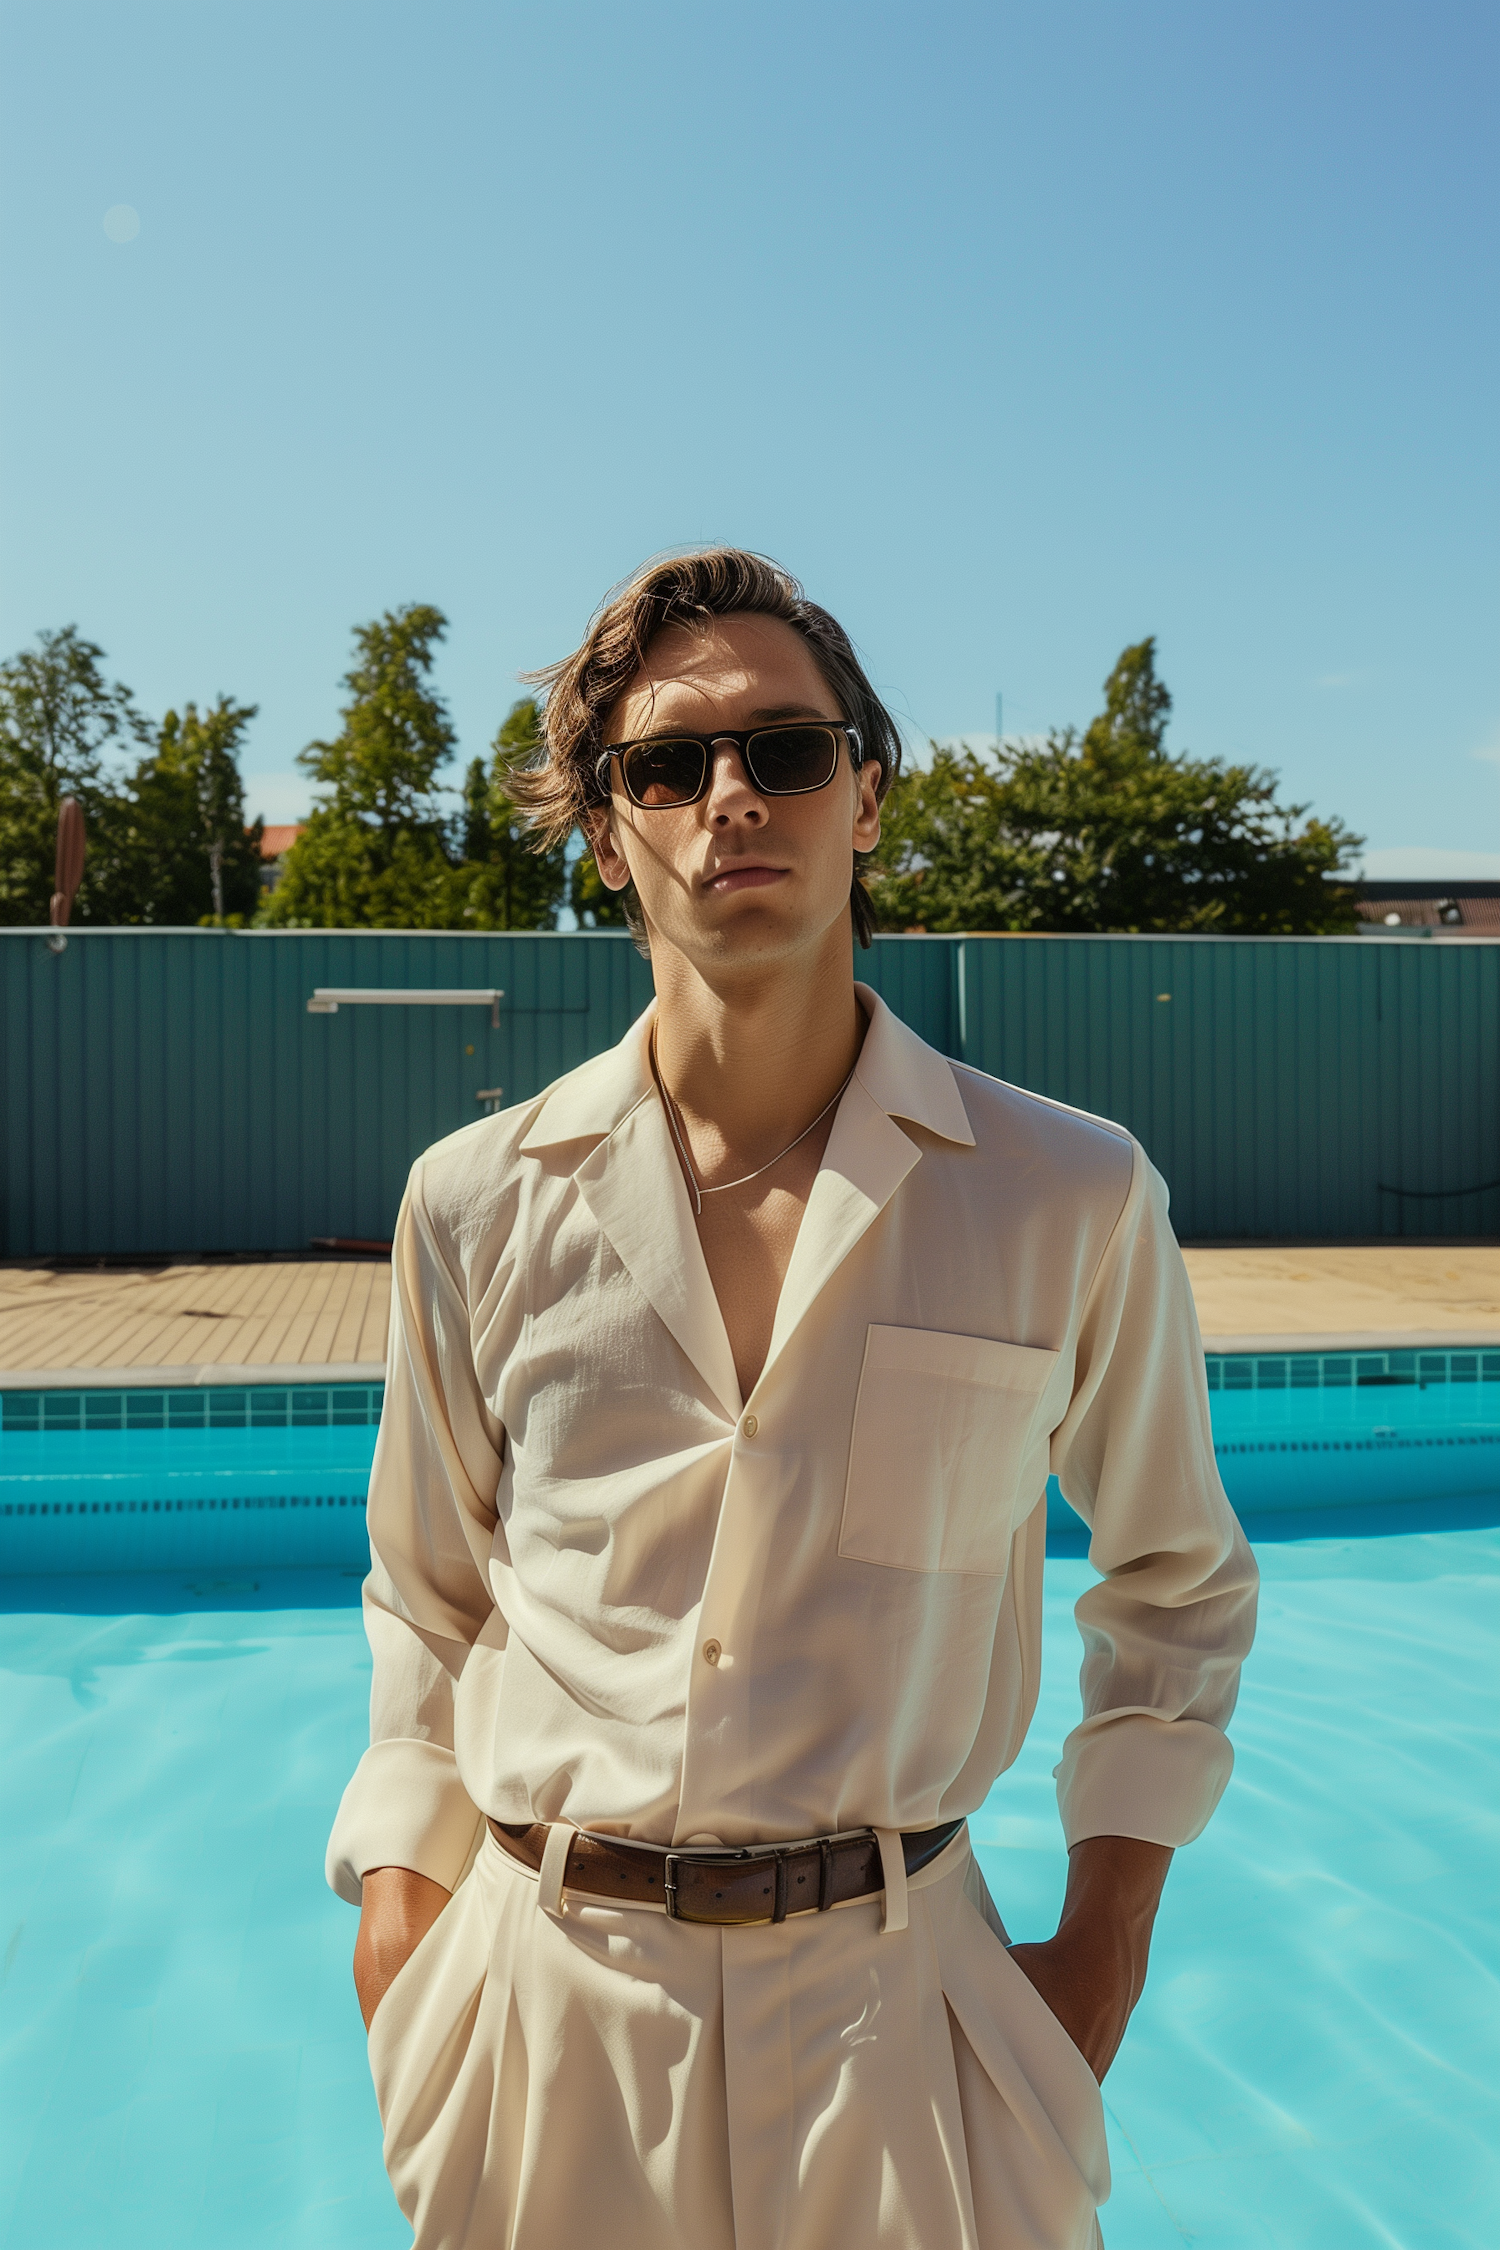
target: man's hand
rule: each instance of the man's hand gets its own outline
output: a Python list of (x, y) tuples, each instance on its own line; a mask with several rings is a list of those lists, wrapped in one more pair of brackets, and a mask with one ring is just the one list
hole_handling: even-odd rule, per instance
[(368, 1871), (363, 1878), (361, 1915), (353, 1962), (354, 1981), (366, 2030), (385, 1992), (452, 1895), (437, 1882), (403, 1867), (386, 1867)]
[(1121, 1837), (1094, 1837), (1075, 1845), (1070, 1853), (1066, 1897), (1057, 1933), (1051, 1940), (1013, 1946), (1010, 1956), (1025, 1973), (1101, 2082), (1119, 2047), (1130, 2016), (1144, 1986), (1152, 1927), (1172, 1854), (1171, 1848)]

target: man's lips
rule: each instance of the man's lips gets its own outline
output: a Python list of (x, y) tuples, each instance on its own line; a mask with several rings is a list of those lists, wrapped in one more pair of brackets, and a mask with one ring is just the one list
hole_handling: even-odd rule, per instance
[(761, 863), (750, 863), (741, 865), (732, 864), (722, 868), (706, 880), (705, 889), (718, 895), (770, 885), (782, 879), (786, 870)]

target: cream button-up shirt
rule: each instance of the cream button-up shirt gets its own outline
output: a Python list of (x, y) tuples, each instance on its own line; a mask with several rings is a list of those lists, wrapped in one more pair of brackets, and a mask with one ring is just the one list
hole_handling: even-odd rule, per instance
[(371, 1743), (345, 1793), (329, 1848), (329, 1881), (353, 1901), (368, 1868), (401, 1864), (452, 1888), (471, 1857), (484, 1813), (506, 1822), (559, 1821), (660, 1843), (777, 1841), (860, 1827), (916, 1830), (975, 1810), (1020, 1749), (1037, 1698), (1048, 1469), (1088, 1525), (1098, 1582), (1080, 1600), (1082, 1714), (1057, 1771), (1066, 1841), (1109, 1832), (1179, 1846), (1209, 1818), (1232, 1764), (1224, 1731), (1253, 1629), (1256, 1568), (1217, 1478), (1195, 1313), (1160, 1179), (1125, 1131), (944, 1060), (860, 986), (870, 1026), (810, 1195), (759, 1380), (743, 1398), (646, 1052), (650, 1011), (621, 1042), (522, 1106), (459, 1131), (417, 1162), (398, 1223), (387, 1388), (370, 1487), (366, 1622), (374, 1659)]

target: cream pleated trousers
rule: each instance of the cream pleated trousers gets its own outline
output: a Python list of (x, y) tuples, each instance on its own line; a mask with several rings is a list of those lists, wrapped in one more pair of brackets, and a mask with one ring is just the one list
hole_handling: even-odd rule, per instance
[(381, 2001), (370, 2030), (370, 2055), (391, 2182), (421, 2250), (554, 2250), (596, 2244), (611, 2250), (1095, 2250), (1096, 2208), (1109, 2191), (1101, 2096), (1090, 2069), (971, 1899), (982, 1894), (964, 1830), (907, 1888), (906, 1927), (886, 1929), (879, 1896), (776, 1925), (722, 1927), (671, 1922), (659, 1908), (597, 1904), (578, 1891), (547, 1912), (535, 1877), (486, 1837), (470, 1872)]

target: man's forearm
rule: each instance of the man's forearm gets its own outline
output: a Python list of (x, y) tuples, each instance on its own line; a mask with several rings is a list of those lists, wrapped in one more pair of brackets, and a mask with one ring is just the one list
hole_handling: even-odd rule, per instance
[(1026, 1973), (1101, 2080), (1110, 2066), (1145, 1982), (1153, 1924), (1172, 1855), (1171, 1848), (1124, 1837), (1094, 1837), (1075, 1845), (1070, 1853), (1065, 1899), (1057, 1933), (1051, 1940), (1012, 1947), (1012, 1957)]
[(366, 2028), (387, 1988), (450, 1899), (450, 1892), (433, 1880), (402, 1866), (368, 1870), (363, 1879), (361, 1917), (354, 1955), (353, 1970), (357, 1994)]

